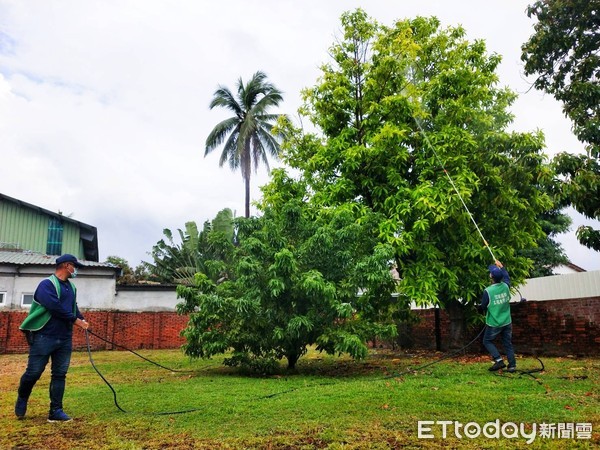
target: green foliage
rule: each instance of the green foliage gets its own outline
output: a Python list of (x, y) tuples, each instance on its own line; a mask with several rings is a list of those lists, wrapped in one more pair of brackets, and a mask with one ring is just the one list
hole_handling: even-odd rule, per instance
[(225, 360), (226, 364), (267, 373), (274, 368), (274, 362), (285, 357), (291, 370), (310, 344), (316, 344), (318, 349), (330, 353), (346, 353), (357, 359), (366, 356), (366, 341), (372, 337), (392, 337), (395, 333), (394, 323), (381, 313), (395, 308), (391, 293), (395, 286), (390, 270), (391, 248), (377, 244), (374, 231), (376, 222), (363, 214), (361, 223), (357, 222), (355, 212), (348, 206), (317, 209), (306, 203), (308, 193), (304, 184), (292, 179), (283, 170), (274, 170), (272, 182), (264, 188), (264, 198), (260, 206), (263, 216), (256, 218), (236, 220), (237, 245), (226, 267), (224, 281), (214, 282), (204, 273), (197, 273), (194, 286), (179, 286), (177, 292), (183, 302), (177, 306), (180, 313), (190, 314), (190, 320), (184, 334), (187, 340), (184, 352), (193, 357), (208, 357), (231, 350), (233, 354)]
[[(563, 152), (555, 157), (554, 164), (557, 170), (566, 179), (561, 193), (563, 202), (572, 206), (588, 218), (600, 219), (600, 87), (598, 81), (600, 62), (598, 51), (600, 44), (600, 0), (575, 0), (571, 1), (551, 0), (534, 2), (527, 11), (529, 17), (535, 17), (537, 21), (534, 26), (535, 32), (522, 47), (526, 74), (538, 76), (533, 84), (536, 88), (552, 95), (563, 104), (563, 111), (573, 123), (573, 130), (578, 139), (587, 145), (587, 155), (583, 156)], [(600, 252), (600, 230), (582, 226), (577, 232), (580, 243)]]
[(600, 88), (598, 84), (598, 72), (600, 65), (598, 50), (600, 46), (600, 18), (598, 14), (600, 7), (600, 0), (545, 0), (534, 2), (527, 10), (528, 16), (537, 18), (534, 28), (535, 32), (523, 46), (522, 59), (525, 63), (525, 75), (538, 75), (533, 85), (538, 89), (550, 94), (563, 103), (565, 114), (574, 122), (574, 131), (580, 141), (592, 144), (592, 154), (597, 158), (600, 147)]
[(212, 220), (212, 231), (223, 233), (227, 238), (232, 239), (234, 234), (233, 218), (233, 214), (230, 208), (225, 208), (217, 213), (216, 217)]
[(250, 216), (250, 183), (252, 168), (256, 171), (259, 164), (264, 163), (269, 168), (267, 154), (278, 159), (280, 150), (279, 143), (274, 132), (274, 123), (279, 119), (280, 115), (268, 113), (270, 108), (278, 106), (283, 99), (282, 94), (274, 85), (266, 80), (266, 74), (258, 70), (246, 85), (240, 77), (237, 83), (237, 97), (227, 87), (221, 86), (216, 90), (209, 108), (222, 107), (231, 111), (234, 115), (217, 124), (206, 139), (206, 144), (205, 156), (224, 143), (219, 163), (221, 167), (227, 162), (232, 170), (240, 169), (245, 185), (245, 218)]
[[(272, 181), (262, 189), (261, 217), (235, 220), (236, 246), (224, 253), (230, 257), (226, 263), (220, 256), (203, 264), (219, 267), (223, 275), (218, 278), (201, 267), (193, 285), (178, 287), (180, 313), (190, 314), (185, 352), (192, 357), (206, 357), (232, 350), (226, 364), (267, 372), (275, 360), (286, 358), (291, 369), (311, 344), (328, 353), (347, 353), (357, 359), (365, 356), (367, 338), (393, 336), (396, 332), (395, 321), (406, 317), (407, 303), (468, 305), (477, 302), (487, 280), (488, 250), (472, 225), (472, 218), (490, 239), (494, 255), (508, 266), (516, 285), (529, 273), (533, 262), (523, 253), (547, 237), (538, 219), (556, 208), (548, 193), (557, 181), (542, 152), (544, 141), (542, 133), (511, 133), (506, 130), (512, 119), (508, 110), (516, 95), (497, 86), (498, 55), (488, 55), (483, 41), (468, 42), (462, 27), (443, 29), (436, 18), (399, 21), (390, 27), (381, 26), (359, 10), (342, 15), (343, 36), (330, 49), (333, 61), (322, 66), (322, 75), (315, 87), (305, 90), (303, 111), (323, 134), (304, 133), (283, 120), (277, 124), (285, 139), (282, 145), (285, 162), (301, 174), (295, 180), (281, 170), (274, 171)], [(394, 264), (401, 279), (398, 286), (389, 270)], [(395, 289), (400, 293), (396, 301), (390, 295)]]
[(463, 302), (476, 302), (487, 279), (486, 270), (491, 258), (455, 190), (459, 192), (497, 258), (503, 261), (517, 284), (528, 274), (532, 262), (518, 252), (533, 247), (545, 236), (537, 218), (554, 207), (547, 191), (554, 176), (542, 153), (544, 142), (541, 133), (511, 133), (506, 130), (512, 119), (508, 109), (516, 95), (497, 86), (500, 56), (487, 54), (484, 42), (468, 42), (461, 27), (443, 29), (436, 18), (420, 18), (399, 21), (388, 27), (380, 25), (358, 10), (342, 15), (343, 35), (330, 49), (333, 61), (323, 66), (317, 85), (304, 91), (305, 106), (301, 109), (322, 132), (322, 136), (304, 134), (299, 130), (286, 130), (291, 138), (283, 145), (285, 162), (302, 173), (302, 178), (309, 186), (315, 202), (325, 208), (342, 206), (356, 208), (358, 220), (361, 214), (378, 218), (375, 227), (380, 244), (391, 247), (401, 280), (399, 290), (403, 297), (421, 304), (441, 303), (459, 299)]
[(123, 258), (116, 256), (108, 256), (104, 262), (110, 264), (120, 267), (122, 272), (120, 279), (126, 277), (130, 277), (134, 274), (127, 260)]
[(121, 268), (121, 274), (117, 280), (117, 284), (137, 284), (144, 281), (150, 281), (153, 277), (149, 271), (146, 264), (143, 263), (139, 265), (133, 270), (126, 259), (116, 256), (108, 256), (105, 262)]
[(230, 209), (226, 208), (218, 213), (213, 222), (205, 222), (202, 231), (198, 230), (196, 223), (192, 221), (185, 224), (185, 231), (178, 229), (180, 243), (175, 242), (173, 234), (168, 228), (163, 230), (165, 238), (160, 240), (153, 248), (151, 254), (154, 263), (146, 263), (149, 270), (157, 280), (163, 283), (190, 285), (194, 284), (194, 278), (197, 272), (205, 272), (215, 280), (223, 276), (223, 264), (229, 257), (233, 243), (233, 215)]
[[(575, 209), (586, 217), (600, 220), (600, 159), (590, 157), (586, 155), (575, 155), (567, 153), (559, 153), (553, 161), (557, 171), (563, 178), (563, 183), (558, 195), (563, 203), (572, 205)], [(577, 229), (577, 237), (582, 244), (592, 249), (600, 251), (600, 231), (588, 226)]]
[(553, 274), (553, 268), (561, 265), (568, 264), (569, 260), (564, 253), (561, 245), (553, 238), (558, 234), (567, 232), (572, 222), (569, 216), (561, 213), (557, 210), (550, 211), (542, 213), (538, 218), (538, 220), (546, 237), (538, 240), (536, 247), (522, 250), (519, 254), (528, 258), (534, 263), (528, 277), (529, 278), (548, 276)]

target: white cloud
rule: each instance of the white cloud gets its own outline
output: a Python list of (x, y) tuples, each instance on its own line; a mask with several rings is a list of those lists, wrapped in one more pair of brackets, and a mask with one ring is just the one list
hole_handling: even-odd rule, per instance
[[(162, 228), (182, 228), (187, 220), (211, 220), (220, 209), (228, 206), (243, 215), (243, 185), (240, 174), (218, 166), (219, 149), (204, 159), (204, 140), (212, 128), (226, 113), (207, 107), (218, 84), (233, 87), (239, 76), (246, 80), (257, 70), (263, 70), (286, 95), (281, 113), (296, 114), (302, 88), (314, 85), (320, 65), (328, 60), (327, 50), (339, 32), (339, 14), (359, 6), (384, 24), (406, 17), (437, 15), (445, 26), (464, 25), (470, 39), (485, 39), (489, 50), (503, 55), (499, 81), (522, 94), (514, 107), (516, 129), (527, 131), (539, 128), (546, 132), (549, 153), (581, 148), (555, 101), (534, 91), (523, 78), (519, 47), (534, 30), (524, 12), (529, 1), (412, 1), (372, 0), (328, 1), (306, 0), (300, 4), (291, 0), (224, 0), (219, 2), (130, 0), (66, 0), (61, 2), (0, 0), (0, 146), (3, 158), (12, 168), (0, 178), (0, 192), (51, 210), (72, 214), (74, 218), (98, 227), (101, 258), (118, 254), (136, 265), (162, 236)], [(581, 248), (569, 241), (568, 250), (573, 262), (588, 269), (600, 268), (597, 255), (581, 255)], [(259, 196), (258, 186), (269, 178), (262, 169), (251, 186), (254, 199)]]

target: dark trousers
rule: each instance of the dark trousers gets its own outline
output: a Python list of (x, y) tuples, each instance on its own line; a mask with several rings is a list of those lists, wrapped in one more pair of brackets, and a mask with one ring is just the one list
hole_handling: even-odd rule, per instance
[(485, 347), (495, 361), (498, 361), (502, 359), (500, 354), (493, 342), (500, 335), (502, 344), (507, 356), (509, 367), (516, 367), (516, 363), (512, 341), (512, 324), (509, 324), (502, 327), (491, 327), (487, 325), (485, 331), (483, 339), (483, 343)]
[(51, 378), (49, 390), (50, 400), (50, 410), (63, 409), (63, 399), (65, 388), (66, 376), (70, 363), (72, 348), (72, 336), (62, 337), (45, 335), (37, 333), (33, 333), (33, 341), (30, 346), (27, 368), (21, 378), (18, 392), (19, 398), (28, 399), (34, 386), (41, 376), (49, 360), (51, 360)]

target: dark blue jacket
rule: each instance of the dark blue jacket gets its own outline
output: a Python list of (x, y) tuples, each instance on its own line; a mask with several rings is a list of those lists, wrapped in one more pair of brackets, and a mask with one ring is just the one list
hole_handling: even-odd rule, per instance
[[(51, 313), (51, 318), (39, 332), (41, 334), (66, 337), (72, 336), (73, 325), (77, 318), (84, 320), (83, 316), (75, 305), (76, 295), (69, 281), (63, 281), (59, 280), (60, 286), (60, 299), (57, 295), (57, 291), (53, 283), (48, 279), (44, 279), (39, 284), (34, 294), (34, 299)], [(76, 313), (72, 313), (75, 309)]]

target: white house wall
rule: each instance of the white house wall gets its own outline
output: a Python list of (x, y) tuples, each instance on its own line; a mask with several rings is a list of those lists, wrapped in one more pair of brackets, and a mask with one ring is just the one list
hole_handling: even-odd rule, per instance
[(182, 300), (177, 298), (175, 290), (123, 290), (119, 289), (115, 298), (115, 305), (114, 309), (122, 311), (137, 311), (141, 312), (150, 311), (174, 311), (176, 306)]
[(79, 276), (73, 281), (77, 288), (77, 300), (78, 304), (81, 309), (94, 309), (109, 310), (114, 309), (115, 305), (116, 279), (114, 278), (103, 277), (98, 275), (86, 274), (86, 276)]
[[(77, 277), (73, 281), (77, 289), (77, 298), (80, 309), (85, 310), (136, 311), (174, 311), (178, 301), (174, 288), (159, 288), (153, 287), (129, 289), (122, 288), (117, 291), (115, 269), (96, 267), (89, 267), (84, 269), (80, 269)], [(22, 309), (21, 302), (23, 294), (33, 294), (41, 280), (51, 275), (54, 270), (53, 266), (20, 266), (0, 265), (0, 292), (6, 293), (5, 303), (1, 305), (0, 309)]]
[[(78, 306), (82, 309), (114, 309), (116, 286), (116, 277), (113, 269), (94, 268), (90, 269), (80, 270), (78, 277), (73, 281), (77, 289)], [(0, 292), (6, 292), (6, 299), (3, 309), (21, 309), (21, 302), (23, 294), (33, 294), (41, 280), (53, 274), (53, 267), (43, 266), (24, 266), (18, 267), (2, 266), (0, 270)]]

